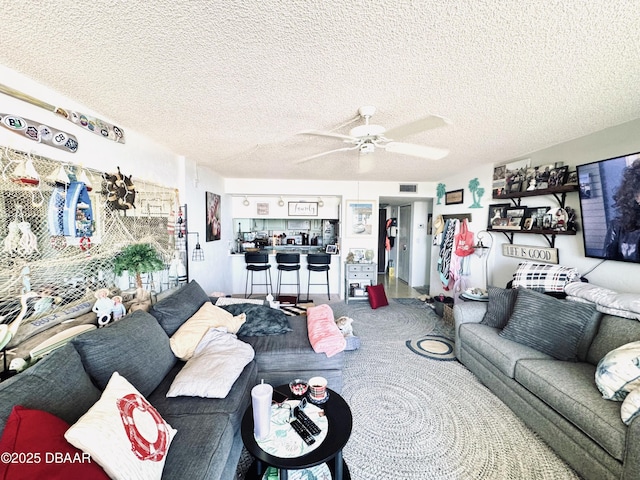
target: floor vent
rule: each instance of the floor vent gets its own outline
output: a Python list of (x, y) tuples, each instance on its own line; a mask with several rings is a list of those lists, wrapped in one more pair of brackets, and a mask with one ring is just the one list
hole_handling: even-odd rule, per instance
[(409, 192), (412, 193), (416, 193), (417, 191), (417, 184), (400, 184), (399, 189), (400, 192), (405, 193)]

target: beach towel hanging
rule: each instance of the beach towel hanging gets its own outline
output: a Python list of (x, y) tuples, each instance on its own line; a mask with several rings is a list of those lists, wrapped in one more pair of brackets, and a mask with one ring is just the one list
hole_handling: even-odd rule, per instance
[(449, 289), (451, 278), (451, 259), (453, 251), (455, 232), (457, 220), (453, 219), (448, 219), (445, 224), (443, 234), (443, 239), (440, 248), (437, 269), (442, 283), (445, 289)]

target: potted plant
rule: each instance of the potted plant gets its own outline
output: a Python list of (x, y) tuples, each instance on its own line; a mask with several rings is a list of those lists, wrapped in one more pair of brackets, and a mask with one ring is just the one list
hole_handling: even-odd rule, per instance
[(128, 271), (130, 275), (135, 275), (137, 293), (136, 298), (136, 302), (131, 306), (131, 310), (141, 309), (148, 309), (149, 305), (149, 293), (143, 290), (141, 274), (155, 272), (165, 268), (165, 264), (157, 250), (151, 245), (147, 243), (130, 244), (114, 257), (114, 271), (117, 276), (121, 275), (123, 272)]

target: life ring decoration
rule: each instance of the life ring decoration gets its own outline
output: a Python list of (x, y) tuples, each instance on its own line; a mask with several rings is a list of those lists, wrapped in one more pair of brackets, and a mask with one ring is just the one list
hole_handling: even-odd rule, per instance
[(82, 237), (79, 242), (80, 249), (85, 252), (89, 250), (91, 247), (91, 238), (86, 236)]
[[(117, 400), (117, 408), (120, 413), (124, 428), (131, 444), (132, 451), (137, 458), (144, 461), (148, 460), (156, 462), (163, 460), (168, 450), (169, 430), (163, 419), (155, 408), (139, 394), (131, 393)], [(144, 413), (148, 413), (152, 417), (157, 429), (157, 438), (153, 443), (146, 439), (138, 429), (135, 423), (133, 416), (135, 410), (139, 410)]]

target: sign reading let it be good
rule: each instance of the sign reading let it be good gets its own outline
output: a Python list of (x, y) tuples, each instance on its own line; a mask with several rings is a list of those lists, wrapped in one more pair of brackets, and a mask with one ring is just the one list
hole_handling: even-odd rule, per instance
[(529, 260), (537, 262), (541, 262), (555, 264), (559, 264), (558, 255), (558, 248), (550, 248), (522, 245), (502, 244), (502, 252), (503, 256), (511, 257)]

